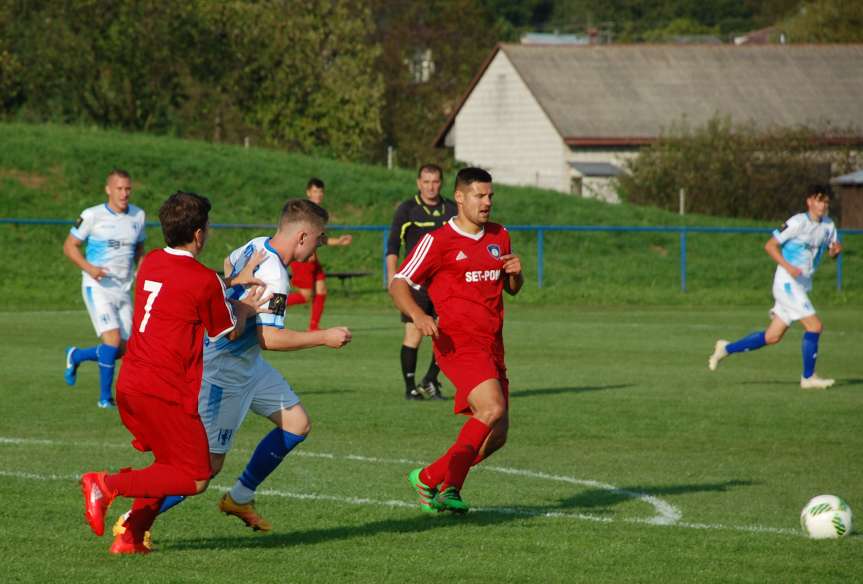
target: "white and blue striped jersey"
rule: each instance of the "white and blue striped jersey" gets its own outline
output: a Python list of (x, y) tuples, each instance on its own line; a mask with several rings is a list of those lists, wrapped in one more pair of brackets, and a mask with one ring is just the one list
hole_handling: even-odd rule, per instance
[(145, 212), (138, 207), (130, 204), (125, 213), (118, 213), (109, 208), (106, 203), (85, 209), (70, 232), (77, 239), (86, 243), (85, 257), (87, 261), (106, 270), (109, 274), (98, 281), (85, 272), (82, 273), (85, 286), (98, 286), (108, 290), (129, 293), (134, 276), (134, 258), (137, 245), (145, 240)]
[[(824, 253), (834, 242), (838, 242), (838, 233), (832, 220), (828, 217), (824, 217), (819, 221), (813, 221), (808, 213), (800, 213), (790, 218), (780, 229), (774, 230), (773, 236), (780, 244), (783, 257), (791, 264), (800, 269), (803, 273), (796, 279), (808, 289), (811, 287), (811, 279), (822, 258)], [(789, 276), (782, 266), (777, 266), (777, 276), (784, 275)]]
[[(232, 268), (232, 277), (240, 272), (252, 256), (259, 250), (267, 250), (267, 257), (255, 270), (254, 276), (266, 284), (264, 298), (271, 297), (267, 300), (272, 310), (273, 314), (256, 314), (254, 327), (247, 323), (244, 333), (238, 338), (232, 341), (224, 337), (213, 343), (205, 339), (203, 377), (206, 382), (221, 387), (233, 387), (247, 384), (257, 375), (259, 363), (263, 363), (257, 333), (257, 326), (272, 326), (280, 329), (284, 328), (284, 316), (289, 284), (288, 272), (279, 255), (270, 245), (268, 237), (258, 237), (232, 252), (229, 257)], [(248, 292), (240, 286), (234, 286), (228, 292), (228, 298), (240, 299)]]

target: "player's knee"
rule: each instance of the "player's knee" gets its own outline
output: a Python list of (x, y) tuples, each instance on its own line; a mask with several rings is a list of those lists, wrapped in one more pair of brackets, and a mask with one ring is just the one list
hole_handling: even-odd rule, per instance
[(776, 332), (768, 330), (765, 334), (764, 340), (766, 345), (772, 345), (778, 343), (782, 340), (785, 331)]
[(807, 332), (819, 334), (823, 332), (823, 325), (819, 320), (806, 327)]
[(195, 494), (199, 494), (203, 493), (207, 488), (210, 480), (195, 480)]
[(477, 412), (475, 416), (487, 425), (489, 426), (493, 426), (503, 419), (506, 412), (504, 404), (492, 403), (485, 406)]

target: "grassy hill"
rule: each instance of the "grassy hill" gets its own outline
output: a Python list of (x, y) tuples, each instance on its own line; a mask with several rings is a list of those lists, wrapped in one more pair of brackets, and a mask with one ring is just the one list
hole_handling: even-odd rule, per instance
[[(82, 209), (103, 201), (104, 177), (112, 167), (123, 167), (133, 175), (134, 200), (153, 220), (160, 203), (176, 189), (192, 190), (208, 196), (214, 204), (213, 223), (274, 223), (284, 199), (302, 195), (307, 177), (318, 176), (327, 181), (326, 205), (337, 225), (387, 225), (398, 202), (414, 193), (415, 172), (317, 159), (302, 155), (76, 127), (45, 125), (0, 124), (0, 217), (74, 220)], [(643, 233), (550, 233), (545, 236), (544, 288), (536, 288), (536, 242), (534, 233), (513, 233), (514, 247), (523, 257), (529, 285), (515, 302), (616, 304), (769, 304), (773, 264), (761, 249), (765, 235), (698, 234), (689, 236), (688, 294), (679, 291), (679, 237), (675, 234)], [(8, 310), (23, 306), (57, 309), (80, 308), (78, 271), (62, 256), (61, 245), (68, 231), (68, 225), (39, 226), (0, 225), (0, 254), (7, 273), (0, 283), (0, 308)], [(652, 208), (599, 203), (538, 189), (496, 185), (494, 219), (506, 224), (650, 225), (769, 226), (762, 223), (698, 216), (681, 217)], [(366, 270), (374, 275), (354, 282), (351, 302), (372, 303), (387, 302), (381, 287), (382, 233), (354, 231), (355, 243), (350, 248), (328, 249), (320, 254), (329, 271)], [(853, 251), (859, 236), (848, 237), (844, 262), (845, 292), (835, 291), (835, 267), (831, 261), (819, 273), (813, 298), (816, 303), (863, 304), (863, 260)], [(267, 233), (269, 229), (222, 229), (214, 231), (202, 261), (217, 267), (226, 253), (252, 237)], [(148, 248), (163, 245), (158, 228), (148, 229)], [(452, 176), (445, 177), (444, 194), (451, 193)], [(338, 302), (345, 296), (334, 294), (332, 299)], [(338, 291), (338, 281), (329, 286)]]

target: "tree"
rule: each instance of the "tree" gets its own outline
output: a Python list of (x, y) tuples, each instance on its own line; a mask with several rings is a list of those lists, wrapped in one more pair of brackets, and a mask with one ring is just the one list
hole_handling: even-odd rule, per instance
[[(400, 0), (377, 0), (375, 11), (378, 28), (378, 38), (383, 50), (379, 68), (386, 82), (385, 104), (383, 112), (384, 139), (379, 149), (382, 154), (388, 144), (397, 147), (399, 164), (406, 166), (416, 166), (430, 161), (449, 165), (449, 152), (433, 147), (434, 139), (499, 38), (495, 19), (476, 0), (437, 0), (404, 2)], [(424, 77), (423, 66), (428, 75)]]
[(814, 0), (804, 2), (797, 12), (780, 25), (780, 29), (785, 33), (790, 42), (797, 43), (844, 43), (863, 42), (863, 3), (851, 0)]
[[(384, 84), (376, 65), (381, 50), (372, 37), (374, 29), (370, 11), (361, 3), (344, 0), (308, 4), (301, 0), (270, 0), (248, 4), (246, 16), (246, 40), (237, 40), (237, 49), (245, 63), (241, 82), (241, 102), (249, 122), (258, 127), (267, 143), (319, 155), (353, 159), (369, 159), (380, 140)], [(263, 41), (259, 45), (248, 39)]]
[(853, 167), (857, 156), (849, 149), (829, 149), (823, 146), (822, 137), (831, 135), (855, 135), (852, 130), (839, 132), (834, 129), (786, 128), (761, 129), (749, 124), (733, 125), (729, 118), (715, 117), (702, 127), (692, 128), (684, 121), (669, 128), (655, 144), (645, 149), (626, 166), (629, 173), (619, 180), (620, 192), (623, 198), (631, 203), (652, 205), (669, 210), (677, 210), (679, 189), (685, 189), (687, 211), (715, 215), (767, 219), (780, 219), (788, 214), (788, 209), (798, 206), (808, 184), (827, 181), (831, 176), (850, 171)]

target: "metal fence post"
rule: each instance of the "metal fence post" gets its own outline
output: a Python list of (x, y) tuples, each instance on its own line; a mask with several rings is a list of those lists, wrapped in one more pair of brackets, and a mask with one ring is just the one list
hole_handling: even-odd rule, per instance
[(386, 227), (380, 230), (383, 236), (382, 259), (382, 284), (384, 289), (387, 289), (388, 285), (387, 276), (387, 264), (386, 259), (387, 253), (388, 233)]
[(837, 291), (842, 291), (843, 283), (843, 269), (842, 271), (843, 264), (842, 260), (843, 254), (841, 253), (836, 257), (837, 265)]
[(686, 276), (687, 252), (686, 248), (687, 240), (686, 227), (683, 227), (680, 232), (680, 272), (681, 292), (685, 293), (687, 291)]
[(543, 284), (543, 275), (544, 253), (544, 230), (538, 228), (536, 232), (537, 236), (537, 282), (538, 288), (542, 288)]

